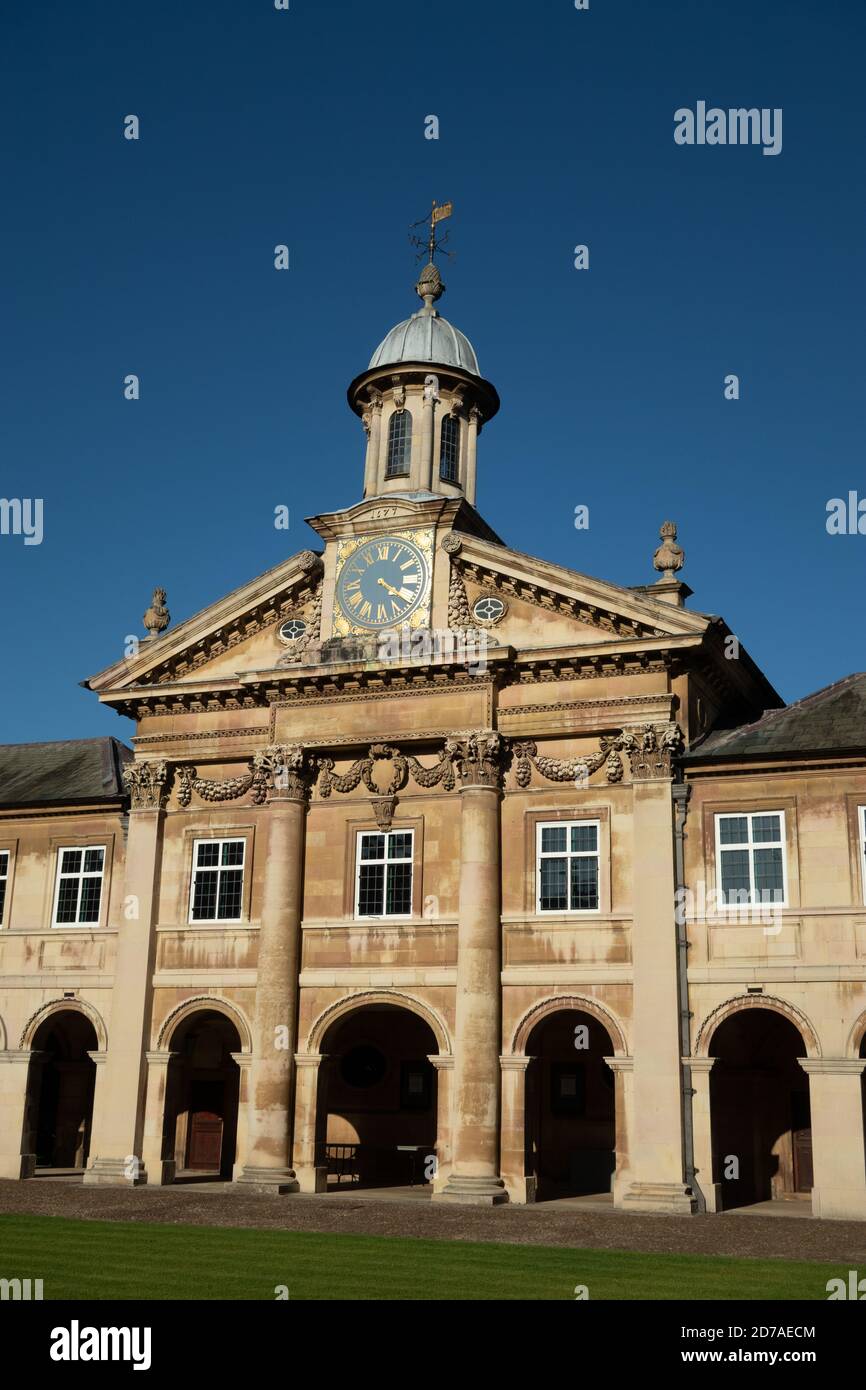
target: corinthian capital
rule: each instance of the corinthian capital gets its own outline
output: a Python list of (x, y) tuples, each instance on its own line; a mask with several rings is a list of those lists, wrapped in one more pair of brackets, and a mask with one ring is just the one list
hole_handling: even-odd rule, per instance
[(253, 756), (253, 801), (257, 804), (263, 804), (270, 795), (282, 798), (307, 800), (315, 771), (315, 764), (302, 745), (272, 745)]
[(150, 760), (127, 764), (123, 769), (122, 774), (123, 785), (130, 798), (132, 810), (158, 810), (164, 806), (168, 776), (168, 767), (165, 761)]
[(505, 743), (499, 734), (491, 730), (463, 732), (452, 736), (446, 741), (446, 749), (462, 786), (485, 786), (501, 788), (507, 755)]

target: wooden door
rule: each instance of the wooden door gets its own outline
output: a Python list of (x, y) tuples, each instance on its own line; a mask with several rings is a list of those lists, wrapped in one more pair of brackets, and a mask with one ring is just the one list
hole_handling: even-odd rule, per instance
[(220, 1171), (221, 1161), (224, 1122), (222, 1113), (224, 1088), (222, 1083), (202, 1082), (193, 1082), (191, 1090), (188, 1149), (186, 1166), (190, 1169)]

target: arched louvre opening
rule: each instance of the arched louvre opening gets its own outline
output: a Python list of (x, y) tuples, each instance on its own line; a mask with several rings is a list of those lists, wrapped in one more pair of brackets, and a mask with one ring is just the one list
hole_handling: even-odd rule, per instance
[(403, 409), (394, 413), (391, 417), (389, 425), (386, 473), (387, 478), (409, 475), (410, 469), (412, 434), (412, 416), (408, 409)]
[(441, 480), (450, 482), (457, 483), (459, 478), (459, 461), (460, 427), (459, 420), (450, 414), (442, 419), (440, 450), (440, 461), (439, 474)]

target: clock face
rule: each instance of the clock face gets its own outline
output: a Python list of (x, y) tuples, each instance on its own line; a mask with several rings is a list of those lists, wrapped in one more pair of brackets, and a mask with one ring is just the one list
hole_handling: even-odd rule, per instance
[(430, 567), (428, 537), (413, 533), (359, 538), (347, 543), (338, 571), (335, 600), (335, 631), (374, 631), (398, 626), (421, 614), (429, 595)]

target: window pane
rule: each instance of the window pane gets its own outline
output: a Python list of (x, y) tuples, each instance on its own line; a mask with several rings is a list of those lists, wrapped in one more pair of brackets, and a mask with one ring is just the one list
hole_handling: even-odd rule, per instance
[(412, 837), (411, 832), (391, 833), (388, 843), (388, 859), (410, 859), (412, 852)]
[(757, 843), (781, 841), (781, 817), (777, 814), (770, 815), (757, 815), (752, 818), (752, 840)]
[(385, 851), (385, 836), (381, 834), (364, 834), (361, 838), (361, 860), (383, 859)]
[(440, 479), (456, 482), (458, 475), (459, 422), (450, 415), (446, 415), (442, 422), (440, 452)]
[(98, 923), (102, 881), (100, 876), (87, 877), (82, 880), (78, 921), (82, 923)]
[(567, 884), (567, 858), (546, 858), (539, 861), (540, 879), (540, 893), (539, 906), (542, 911), (566, 910), (568, 905)]
[(596, 851), (598, 847), (598, 826), (590, 824), (573, 826), (571, 830), (571, 851)]
[(570, 877), (571, 905), (572, 910), (593, 910), (598, 908), (598, 860), (589, 856), (572, 858), (570, 862), (571, 873)]
[(209, 841), (199, 843), (197, 850), (197, 858), (196, 863), (200, 866), (216, 866), (219, 862), (219, 851), (220, 847), (218, 841)]
[(192, 914), (193, 920), (212, 920), (215, 916), (217, 897), (217, 883), (218, 875), (216, 871), (199, 871), (195, 878), (193, 907)]
[(238, 869), (230, 869), (221, 874), (219, 887), (218, 910), (217, 916), (221, 920), (238, 920), (241, 915), (243, 872)]
[(104, 851), (101, 847), (94, 849), (86, 849), (84, 853), (84, 872), (101, 872), (103, 868), (104, 856)]
[(541, 849), (543, 853), (550, 852), (564, 853), (568, 847), (568, 831), (567, 826), (544, 826), (541, 831)]
[(222, 865), (242, 865), (244, 858), (244, 844), (243, 840), (225, 842), (222, 847)]
[(748, 850), (731, 850), (721, 853), (721, 885), (723, 902), (727, 903), (748, 902), (750, 889), (749, 856)]
[(393, 413), (389, 425), (388, 448), (386, 471), (386, 477), (399, 476), (409, 473), (411, 449), (412, 417), (408, 409)]
[(386, 905), (386, 914), (409, 914), (411, 910), (412, 865), (408, 862), (393, 863), (388, 866)]
[(62, 872), (67, 873), (79, 872), (81, 867), (82, 855), (82, 851), (78, 849), (70, 849), (62, 851)]
[(8, 871), (8, 866), (9, 856), (8, 852), (0, 851), (0, 876), (5, 876)]
[(0, 878), (0, 920), (2, 922), (5, 903), (6, 888), (7, 882), (7, 878)]
[(723, 816), (719, 818), (720, 844), (744, 844), (748, 842), (748, 818), (744, 816)]
[(383, 907), (384, 864), (362, 864), (359, 873), (358, 916), (381, 916)]
[(782, 849), (778, 848), (754, 850), (756, 898), (760, 902), (782, 902), (784, 897), (783, 882)]
[(78, 885), (80, 881), (75, 878), (61, 878), (59, 887), (56, 920), (60, 923), (73, 922), (77, 920)]

